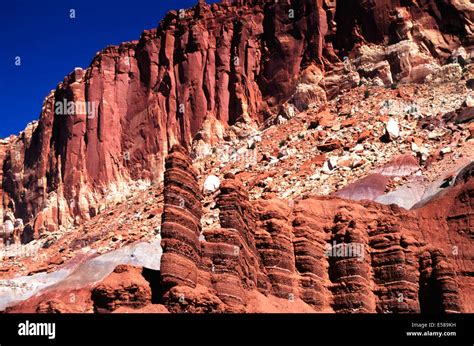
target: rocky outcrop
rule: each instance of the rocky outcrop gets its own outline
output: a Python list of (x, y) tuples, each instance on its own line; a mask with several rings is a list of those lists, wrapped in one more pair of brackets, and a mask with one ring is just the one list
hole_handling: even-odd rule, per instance
[(147, 274), (145, 268), (127, 264), (116, 265), (111, 273), (95, 282), (89, 283), (83, 286), (75, 284), (73, 289), (67, 285), (53, 285), (23, 301), (6, 309), (6, 312), (15, 313), (45, 313), (49, 314), (56, 313), (138, 313), (169, 312), (164, 306), (159, 304), (154, 304), (152, 287), (154, 283)]
[[(249, 202), (246, 190), (238, 178), (229, 173), (221, 184), (216, 206), (219, 210), (219, 226), (205, 230), (199, 244), (201, 250), (183, 260), (184, 254), (177, 254), (177, 249), (189, 248), (186, 235), (192, 233), (196, 242), (199, 233), (188, 231), (193, 226), (176, 223), (173, 229), (173, 239), (182, 239), (179, 243), (167, 240), (171, 227), (168, 216), (163, 217), (163, 275), (173, 282), (173, 288), (164, 295), (166, 304), (173, 311), (209, 311), (213, 305), (217, 311), (246, 311), (250, 308), (250, 296), (256, 292), (268, 297), (274, 296), (291, 302), (302, 301), (314, 311), (349, 313), (366, 312), (391, 313), (460, 312), (470, 308), (469, 287), (472, 275), (472, 247), (465, 227), (469, 224), (471, 202), (469, 198), (474, 180), (466, 173), (466, 179), (420, 209), (408, 211), (395, 205), (383, 205), (369, 201), (355, 202), (333, 197), (311, 197), (294, 202), (272, 199)], [(184, 155), (183, 149), (174, 149), (169, 157), (165, 177), (165, 210), (175, 210), (174, 201), (166, 198), (166, 192), (176, 185), (177, 178), (183, 174), (171, 162)], [(385, 173), (396, 175), (404, 170), (411, 159), (402, 157), (385, 166)], [(462, 221), (453, 224), (452, 209), (441, 209), (436, 206), (441, 202), (445, 205), (457, 203), (456, 210), (463, 211), (463, 215), (454, 218)], [(192, 213), (192, 203), (185, 202), (178, 213), (184, 216)], [(183, 192), (196, 183), (192, 179), (187, 183), (181, 179)], [(172, 300), (172, 296), (181, 298), (181, 306)], [(174, 259), (173, 265), (166, 264), (170, 257)], [(198, 296), (202, 297), (204, 305), (200, 305)], [(183, 279), (183, 273), (193, 273), (187, 277)]]
[[(90, 259), (63, 280), (16, 306), (7, 309), (11, 312), (189, 312), (194, 313), (225, 312), (326, 312), (349, 313), (448, 313), (473, 311), (472, 213), (473, 179), (472, 164), (462, 166), (456, 175), (451, 175), (452, 184), (439, 190), (409, 211), (394, 204), (384, 205), (365, 199), (358, 201), (332, 196), (308, 195), (296, 200), (284, 200), (268, 194), (262, 198), (249, 199), (247, 172), (220, 174), (218, 190), (205, 196), (200, 195), (205, 177), (197, 175), (187, 150), (176, 144), (167, 158), (163, 192), (164, 201), (161, 228), (161, 251), (138, 251), (138, 246), (129, 254), (125, 247), (103, 255), (110, 258), (121, 252), (125, 263), (137, 263), (140, 257), (146, 258), (142, 265), (153, 266), (154, 270), (119, 266), (109, 277), (98, 277), (92, 268), (103, 271), (105, 262), (98, 258)], [(405, 173), (412, 174), (417, 165), (410, 156), (402, 156), (386, 162), (378, 174), (401, 179)], [(60, 246), (52, 245), (48, 265), (37, 266), (37, 272), (52, 270), (62, 264), (73, 265), (78, 258), (68, 261), (67, 243)], [(124, 206), (126, 218), (132, 205), (148, 208), (148, 204), (159, 204), (160, 191), (153, 196), (148, 192), (141, 196), (148, 201), (142, 204), (138, 200)], [(113, 212), (96, 225), (99, 229), (114, 216)], [(144, 226), (142, 220), (126, 227)], [(148, 227), (145, 232), (151, 233), (154, 228)], [(120, 237), (112, 232), (111, 237)]]
[[(327, 240), (326, 235), (320, 224), (315, 222), (315, 216), (310, 205), (301, 202), (296, 205), (290, 206), (294, 208), (295, 214), (291, 222), (294, 237), (292, 242), (295, 261), (295, 269), (300, 273), (298, 283), (300, 296), (303, 301), (312, 306), (318, 311), (324, 311), (329, 309), (329, 294), (328, 290), (329, 280), (328, 270), (329, 264), (325, 255)], [(318, 230), (315, 233), (314, 229)]]
[[(453, 58), (468, 59), (468, 54), (457, 47), (473, 44), (472, 4), (456, 1), (425, 1), (420, 4), (395, 0), (370, 2), (357, 0), (348, 5), (341, 1), (302, 1), (274, 2), (251, 0), (247, 1), (229, 1), (210, 5), (200, 2), (193, 9), (172, 11), (166, 15), (157, 28), (143, 32), (139, 40), (108, 47), (97, 53), (87, 69), (77, 68), (45, 98), (39, 120), (29, 125), (19, 136), (6, 139), (0, 145), (0, 166), (1, 188), (0, 219), (8, 210), (29, 226), (25, 242), (44, 232), (55, 231), (59, 225), (78, 223), (101, 212), (107, 203), (123, 200), (136, 183), (161, 180), (165, 157), (172, 145), (178, 143), (189, 146), (194, 139), (213, 143), (225, 127), (240, 121), (255, 121), (261, 123), (271, 116), (276, 107), (290, 100), (301, 110), (311, 106), (318, 106), (347, 88), (351, 88), (369, 79), (378, 80), (385, 85), (399, 81), (420, 81), (453, 53)], [(381, 44), (389, 44), (389, 48), (380, 50)]]
[(139, 268), (125, 265), (118, 265), (111, 274), (92, 290), (91, 297), (94, 307), (94, 311), (101, 313), (111, 312), (119, 308), (128, 308), (137, 309), (145, 306), (151, 303), (152, 292), (149, 284), (141, 274), (143, 268)]
[[(253, 215), (245, 190), (239, 181), (229, 178), (220, 185), (221, 191), (217, 203), (221, 211), (220, 218), (221, 228), (208, 230), (201, 234), (202, 197), (199, 193), (196, 177), (189, 158), (182, 147), (174, 146), (166, 161), (165, 184), (165, 204), (162, 219), (162, 237), (163, 255), (161, 261), (161, 276), (165, 300), (169, 306), (177, 303), (172, 297), (180, 297), (172, 287), (177, 286), (186, 286), (198, 290), (203, 286), (218, 297), (217, 305), (228, 304), (228, 310), (237, 311), (246, 304), (245, 290), (256, 289), (258, 278), (258, 264), (255, 242), (251, 231)], [(198, 307), (189, 302), (188, 310), (200, 310), (204, 307)], [(181, 303), (190, 297), (182, 292)]]

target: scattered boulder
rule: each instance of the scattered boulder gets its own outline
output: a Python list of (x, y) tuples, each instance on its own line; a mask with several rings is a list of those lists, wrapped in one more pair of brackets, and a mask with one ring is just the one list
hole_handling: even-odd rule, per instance
[(329, 140), (322, 144), (317, 145), (317, 149), (323, 152), (328, 152), (336, 150), (342, 147), (342, 145), (340, 141), (336, 139), (334, 140)]
[(322, 170), (324, 173), (329, 174), (337, 167), (338, 159), (335, 157), (330, 157), (329, 159), (325, 161), (323, 165)]
[(311, 106), (318, 107), (323, 104), (326, 103), (327, 99), (324, 89), (317, 85), (313, 84), (306, 84), (302, 83), (297, 85), (296, 91), (292, 98), (291, 102), (293, 103), (297, 110), (301, 112), (307, 110)]
[(213, 193), (219, 189), (220, 184), (220, 180), (217, 176), (213, 175), (211, 175), (207, 177), (204, 183), (203, 190), (203, 191), (205, 194), (209, 194)]
[(399, 138), (400, 134), (399, 124), (398, 123), (394, 118), (390, 118), (387, 123), (385, 128), (386, 132), (386, 136), (391, 140), (393, 140)]

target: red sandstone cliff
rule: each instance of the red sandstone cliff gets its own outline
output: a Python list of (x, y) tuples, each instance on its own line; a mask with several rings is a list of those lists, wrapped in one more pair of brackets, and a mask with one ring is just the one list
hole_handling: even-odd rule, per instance
[[(213, 312), (320, 312), (353, 313), (444, 313), (471, 312), (473, 291), (471, 276), (474, 269), (472, 258), (472, 227), (474, 188), (472, 168), (461, 175), (458, 183), (421, 208), (409, 211), (394, 205), (383, 205), (369, 201), (356, 202), (338, 198), (313, 196), (292, 203), (279, 199), (249, 201), (246, 189), (237, 177), (228, 173), (215, 199), (219, 214), (219, 226), (202, 230), (201, 225), (203, 214), (202, 198), (190, 157), (184, 148), (175, 145), (166, 160), (166, 166), (161, 234), (163, 251), (160, 271), (141, 271), (120, 266), (105, 279), (95, 285), (74, 290), (50, 289), (12, 308), (9, 312), (76, 312), (80, 311), (117, 312), (131, 311), (208, 313)], [(67, 308), (64, 304), (72, 293), (79, 301)]]
[[(165, 305), (170, 305), (173, 311), (199, 311), (202, 300), (193, 300), (197, 292), (204, 292), (218, 301), (215, 311), (248, 311), (252, 309), (251, 297), (258, 292), (264, 296), (274, 296), (291, 302), (302, 301), (316, 311), (331, 311), (344, 313), (363, 312), (419, 312), (426, 313), (472, 311), (472, 288), (469, 277), (461, 273), (473, 271), (471, 239), (472, 226), (474, 181), (471, 175), (444, 194), (423, 207), (410, 212), (396, 206), (385, 206), (371, 202), (356, 203), (329, 197), (313, 197), (296, 202), (292, 207), (282, 200), (261, 200), (250, 203), (241, 182), (230, 174), (222, 184), (217, 200), (221, 227), (204, 232), (204, 239), (198, 242), (199, 228), (187, 220), (194, 209), (199, 211), (199, 202), (183, 204), (177, 209), (171, 201), (165, 203), (163, 230), (164, 239), (162, 275)], [(185, 161), (184, 153), (176, 148), (169, 157), (164, 190), (169, 192), (175, 184), (181, 186), (182, 191), (192, 190), (193, 183), (184, 176), (190, 167), (179, 163)], [(171, 217), (175, 221), (172, 234), (168, 230), (168, 221)], [(451, 215), (454, 210), (462, 213), (462, 221)], [(434, 204), (441, 204), (447, 208), (434, 208)], [(180, 294), (187, 303), (179, 302)], [(300, 311), (296, 303), (293, 311)], [(354, 245), (361, 247), (357, 252)]]
[[(469, 59), (473, 44), (473, 5), (463, 0), (383, 1), (239, 1), (207, 5), (201, 0), (194, 9), (169, 12), (156, 29), (144, 32), (140, 40), (106, 48), (95, 56), (87, 70), (76, 69), (46, 97), (39, 121), (31, 124), (20, 135), (0, 141), (0, 220), (3, 224), (2, 238), (24, 243), (53, 234), (44, 248), (51, 246), (47, 263), (25, 265), (28, 274), (53, 270), (83, 260), (77, 249), (111, 240), (116, 248), (138, 241), (144, 235), (133, 228), (143, 228), (148, 239), (160, 232), (162, 240), (161, 271), (147, 274), (135, 268), (119, 267), (106, 278), (85, 287), (47, 290), (16, 307), (12, 311), (65, 312), (126, 310), (208, 312), (473, 312), (472, 274), (473, 192), (472, 164), (459, 174), (448, 173), (427, 199), (418, 198), (421, 175), (444, 169), (445, 160), (471, 159), (474, 99), (468, 94), (474, 71)], [(410, 103), (435, 104), (441, 93), (444, 98), (432, 113), (399, 111), (398, 123), (387, 124), (397, 116), (383, 113), (379, 103), (393, 98)], [(380, 204), (366, 199), (389, 198), (385, 193), (399, 186), (405, 177), (411, 177), (413, 203), (406, 210), (393, 203)], [(212, 171), (224, 178), (211, 196), (203, 195), (202, 176)], [(70, 115), (62, 114), (57, 102), (91, 105)], [(315, 180), (320, 182), (307, 190), (291, 189)], [(347, 183), (345, 171), (363, 166)], [(71, 291), (81, 302), (65, 307)], [(337, 186), (336, 196), (324, 196), (329, 185)], [(15, 263), (1, 272), (11, 276)], [(257, 127), (270, 133), (252, 135)], [(222, 154), (222, 142), (233, 150)], [(58, 236), (57, 228), (72, 226)]]
[[(345, 57), (354, 55), (358, 47), (371, 42), (379, 44), (411, 40), (426, 56), (407, 55), (397, 52), (388, 54), (384, 63), (372, 73), (386, 73), (387, 66), (394, 81), (418, 76), (417, 67), (431, 57), (444, 62), (455, 48), (472, 45), (472, 5), (461, 1), (354, 1), (349, 4), (341, 1), (289, 1), (281, 3), (255, 0), (228, 2), (210, 5), (201, 2), (193, 9), (169, 12), (156, 29), (145, 31), (139, 40), (109, 47), (98, 53), (87, 70), (76, 69), (46, 97), (38, 122), (31, 125), (19, 136), (1, 143), (1, 217), (10, 212), (28, 224), (25, 241), (38, 233), (71, 222), (74, 218), (83, 219), (97, 214), (108, 200), (121, 199), (114, 192), (130, 188), (129, 181), (156, 181), (161, 179), (165, 156), (172, 143), (189, 144), (196, 137), (213, 144), (222, 127), (236, 122), (254, 120), (260, 123), (269, 117), (273, 108), (293, 96), (301, 71), (313, 64), (329, 72)], [(89, 102), (91, 112), (71, 115), (57, 114), (56, 103), (65, 101)], [(354, 82), (328, 80), (320, 83), (329, 96)], [(314, 97), (326, 99), (320, 86), (313, 90)]]

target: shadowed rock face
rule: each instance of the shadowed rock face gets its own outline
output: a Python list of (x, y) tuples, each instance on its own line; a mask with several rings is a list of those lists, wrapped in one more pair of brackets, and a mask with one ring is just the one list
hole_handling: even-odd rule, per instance
[[(205, 123), (209, 142), (217, 135), (213, 127), (226, 126), (242, 120), (264, 121), (275, 107), (288, 100), (294, 93), (300, 73), (310, 64), (319, 65), (323, 71), (330, 71), (350, 50), (368, 42), (380, 43), (412, 40), (433, 57), (442, 60), (459, 45), (472, 43), (472, 6), (461, 1), (423, 1), (419, 3), (394, 0), (370, 1), (290, 1), (283, 3), (255, 0), (207, 5), (201, 2), (194, 9), (169, 12), (156, 29), (143, 32), (139, 40), (108, 47), (96, 54), (87, 70), (76, 69), (46, 97), (38, 122), (30, 125), (17, 137), (12, 137), (0, 143), (1, 211), (13, 211), (15, 216), (23, 219), (31, 235), (55, 230), (58, 225), (90, 217), (103, 209), (105, 201), (123, 198), (112, 192), (129, 189), (130, 182), (142, 179), (149, 181), (161, 180), (165, 156), (172, 145), (178, 143), (188, 146)], [(386, 64), (396, 78), (417, 77), (416, 65), (424, 61), (416, 58), (401, 58), (395, 53), (389, 56)], [(339, 85), (353, 85), (353, 81), (337, 81), (330, 79), (326, 84), (329, 97), (340, 89)], [(70, 102), (84, 107), (68, 113)]]
[[(408, 211), (394, 205), (388, 206), (370, 202), (353, 202), (332, 197), (312, 197), (289, 204), (278, 199), (249, 202), (245, 189), (236, 177), (228, 175), (221, 185), (217, 203), (220, 213), (220, 228), (206, 230), (204, 239), (197, 245), (198, 228), (192, 223), (177, 222), (173, 229), (167, 222), (169, 209), (181, 221), (193, 212), (188, 202), (182, 209), (175, 209), (171, 200), (165, 198), (162, 271), (174, 284), (172, 291), (164, 296), (177, 298), (176, 291), (181, 292), (181, 300), (187, 300), (186, 311), (199, 311), (203, 302), (194, 298), (205, 293), (204, 301), (218, 301), (218, 311), (245, 311), (249, 309), (248, 296), (257, 291), (266, 296), (274, 296), (294, 302), (303, 301), (315, 311), (329, 311), (343, 313), (368, 312), (402, 312), (409, 313), (470, 311), (472, 293), (469, 288), (472, 250), (466, 230), (471, 215), (473, 179), (469, 178), (448, 190), (445, 194), (415, 211)], [(168, 169), (165, 176), (165, 192), (174, 187), (182, 172), (174, 168), (175, 164), (167, 164)], [(192, 256), (180, 252), (188, 246), (188, 237), (193, 237)], [(177, 154), (183, 155), (181, 149), (172, 152), (166, 162), (175, 161)], [(177, 311), (176, 301), (165, 299), (165, 304)], [(195, 183), (182, 181), (182, 189), (187, 190)], [(455, 208), (438, 209), (439, 202), (447, 206), (455, 203)], [(463, 215), (453, 216), (452, 210), (464, 211)], [(167, 257), (175, 259), (170, 265), (165, 265)], [(172, 228), (173, 240), (166, 240)]]
[[(446, 49), (457, 42), (464, 41), (464, 43), (472, 42), (472, 28), (468, 24), (473, 18), (472, 8), (465, 1), (444, 1), (440, 2), (425, 0), (418, 2), (394, 0), (371, 1), (354, 1), (349, 4), (342, 1), (336, 1), (336, 10), (335, 19), (337, 26), (334, 43), (335, 48), (344, 49), (365, 40), (371, 42), (380, 42), (387, 39), (391, 42), (397, 42), (411, 37), (425, 44), (432, 53), (437, 56), (447, 56), (450, 51)], [(433, 33), (427, 36), (418, 30), (411, 31), (413, 23), (422, 23), (424, 29), (434, 29)], [(446, 37), (448, 32), (456, 36), (442, 43), (438, 40)]]

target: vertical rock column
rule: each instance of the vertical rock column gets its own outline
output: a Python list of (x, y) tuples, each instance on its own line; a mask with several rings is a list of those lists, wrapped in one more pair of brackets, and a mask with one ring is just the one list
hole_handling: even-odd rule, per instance
[(368, 257), (366, 253), (367, 236), (365, 234), (363, 227), (359, 227), (357, 223), (348, 212), (340, 212), (335, 215), (334, 221), (334, 225), (332, 229), (331, 248), (328, 254), (330, 266), (329, 271), (330, 277), (333, 284), (331, 288), (333, 295), (333, 307), (336, 312), (345, 313), (361, 312), (365, 313), (370, 312), (375, 312), (375, 297), (371, 290), (370, 266)]
[(402, 230), (398, 222), (385, 219), (378, 219), (376, 223), (368, 226), (369, 244), (371, 248), (371, 261), (374, 279), (376, 285), (374, 291), (377, 298), (377, 312), (382, 313), (390, 312), (399, 313), (419, 313), (417, 262), (416, 254), (418, 251), (418, 244), (416, 240), (411, 237), (402, 234)]
[(439, 250), (430, 250), (424, 252), (420, 258), (420, 307), (421, 313), (436, 313), (434, 314), (461, 312), (463, 310), (459, 292), (459, 286), (456, 277), (456, 273), (452, 266), (448, 261), (446, 256)]
[(206, 242), (203, 256), (211, 260), (213, 286), (222, 300), (231, 307), (241, 307), (246, 304), (245, 290), (257, 289), (259, 266), (254, 237), (255, 225), (255, 218), (245, 189), (239, 180), (235, 179), (232, 175), (227, 175), (220, 187), (221, 192), (217, 200), (217, 206), (220, 211), (220, 219), (221, 229), (209, 230), (205, 232)]
[(295, 275), (295, 263), (294, 250), (292, 240), (291, 209), (285, 201), (275, 200), (262, 200), (257, 204), (257, 208), (260, 218), (258, 230), (255, 237), (258, 250), (266, 272), (271, 283), (271, 293), (279, 297), (291, 300), (296, 296), (294, 277)]
[(309, 199), (298, 201), (293, 210), (294, 216), (292, 224), (294, 237), (293, 242), (296, 270), (300, 274), (299, 283), (300, 296), (302, 300), (309, 304), (317, 311), (330, 311), (329, 300), (330, 293), (327, 288), (330, 283), (328, 272), (328, 261), (325, 255), (326, 235), (318, 217), (320, 216), (313, 212), (321, 207)]
[(200, 251), (199, 236), (201, 232), (202, 196), (197, 181), (197, 173), (192, 166), (192, 162), (187, 152), (182, 146), (174, 145), (170, 151), (165, 163), (164, 186), (164, 207), (162, 217), (162, 226), (161, 230), (163, 254), (161, 260), (161, 271), (162, 283), (166, 289), (178, 285), (184, 285), (195, 288), (198, 278), (198, 271), (197, 267), (200, 261)]

